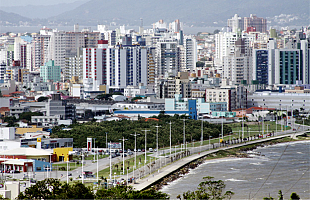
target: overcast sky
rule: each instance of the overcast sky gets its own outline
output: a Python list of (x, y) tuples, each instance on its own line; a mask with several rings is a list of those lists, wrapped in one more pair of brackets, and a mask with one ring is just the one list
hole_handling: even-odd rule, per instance
[[(3, 6), (18, 6), (35, 5), (52, 5), (62, 3), (71, 3), (77, 1), (81, 1), (79, 0), (0, 0), (0, 9)], [(82, 0), (85, 1), (87, 0)]]

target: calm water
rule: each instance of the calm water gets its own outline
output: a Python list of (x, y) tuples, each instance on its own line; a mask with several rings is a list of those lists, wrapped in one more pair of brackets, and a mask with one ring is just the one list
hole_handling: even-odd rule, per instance
[[(200, 182), (202, 182), (202, 177), (209, 176), (215, 177), (216, 180), (223, 180), (226, 185), (226, 190), (232, 190), (235, 194), (232, 199), (249, 199), (249, 195), (253, 199), (262, 199), (269, 196), (277, 198), (279, 190), (282, 190), (285, 199), (289, 199), (289, 197), (292, 192), (296, 192), (303, 199), (310, 199), (310, 176), (309, 171), (310, 161), (310, 141), (300, 142), (285, 143), (259, 148), (253, 151), (256, 152), (261, 152), (261, 154), (266, 156), (254, 156), (251, 158), (237, 158), (219, 159), (206, 162), (197, 168), (190, 171), (190, 173), (164, 187), (161, 191), (169, 194), (172, 199), (176, 199), (176, 196), (188, 190), (195, 190)], [(267, 181), (260, 190), (259, 189), (265, 181)], [(273, 173), (271, 172), (274, 167)], [(256, 192), (255, 198), (253, 197)], [(269, 176), (268, 180), (265, 180)]]

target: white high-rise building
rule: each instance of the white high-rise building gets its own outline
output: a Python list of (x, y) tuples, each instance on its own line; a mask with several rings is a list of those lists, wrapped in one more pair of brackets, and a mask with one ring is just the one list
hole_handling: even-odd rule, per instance
[(197, 43), (195, 38), (191, 36), (185, 36), (184, 38), (184, 42), (183, 42), (185, 53), (182, 55), (186, 56), (184, 58), (186, 71), (194, 72), (192, 71), (194, 71), (196, 67), (197, 57)]
[(235, 33), (239, 31), (242, 31), (244, 28), (244, 20), (241, 16), (240, 18), (236, 13), (232, 18), (227, 20), (227, 25), (230, 29), (230, 32), (235, 32)]
[(147, 49), (142, 47), (136, 46), (129, 46), (121, 48), (120, 47), (110, 48), (107, 53), (107, 58), (111, 59), (107, 63), (107, 83), (110, 88), (124, 88), (127, 86), (139, 86), (139, 84), (148, 85), (148, 60)]
[(180, 70), (179, 57), (179, 52), (178, 47), (177, 40), (171, 39), (160, 39), (156, 44), (155, 49), (156, 53), (156, 59), (155, 57), (156, 65), (156, 76), (159, 77), (177, 76), (177, 74)]
[(106, 68), (108, 57), (107, 58), (108, 45), (108, 41), (104, 40), (100, 40), (98, 43), (98, 48), (84, 48), (83, 51), (83, 77), (84, 91), (99, 91), (99, 86), (101, 85), (105, 85), (107, 84), (106, 75)]

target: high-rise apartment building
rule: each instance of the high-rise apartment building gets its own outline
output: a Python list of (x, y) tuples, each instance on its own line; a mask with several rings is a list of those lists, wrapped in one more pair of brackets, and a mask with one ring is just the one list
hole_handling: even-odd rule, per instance
[(55, 66), (53, 60), (49, 60), (44, 66), (40, 66), (40, 77), (42, 77), (44, 82), (47, 82), (49, 80), (54, 82), (58, 82), (62, 79), (60, 77), (61, 73), (61, 69), (60, 66)]
[(77, 77), (78, 80), (81, 81), (83, 80), (83, 51), (80, 47), (77, 52), (77, 55), (72, 57), (67, 57), (65, 63), (65, 68), (63, 71), (63, 78), (65, 81), (68, 80), (72, 79), (72, 77)]
[(253, 80), (256, 80), (260, 83), (258, 84), (263, 84), (267, 85), (268, 83), (268, 50), (266, 49), (253, 49)]
[(276, 49), (275, 52), (275, 84), (295, 84), (297, 80), (298, 81), (302, 81), (303, 77), (303, 70), (301, 56), (301, 51), (298, 49)]
[(257, 32), (265, 33), (267, 30), (267, 20), (264, 18), (260, 18), (255, 15), (251, 14), (250, 17), (244, 17), (244, 29), (242, 30), (246, 30), (250, 27), (255, 27)]
[(244, 30), (244, 20), (241, 16), (240, 18), (236, 13), (232, 18), (227, 20), (227, 25), (230, 29), (230, 32), (233, 32), (238, 33), (236, 32), (240, 31)]
[(179, 71), (180, 71), (179, 58), (179, 51), (177, 41), (172, 39), (160, 39), (156, 44), (155, 48), (156, 50), (156, 76), (159, 77), (163, 77), (176, 76)]

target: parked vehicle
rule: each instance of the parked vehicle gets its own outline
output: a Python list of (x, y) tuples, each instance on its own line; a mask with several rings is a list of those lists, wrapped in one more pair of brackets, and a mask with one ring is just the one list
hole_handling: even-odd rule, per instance
[(153, 152), (153, 149), (151, 148), (149, 148), (149, 152)]
[(138, 149), (138, 152), (141, 152), (141, 149)]

